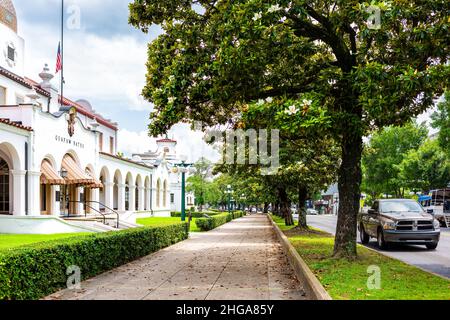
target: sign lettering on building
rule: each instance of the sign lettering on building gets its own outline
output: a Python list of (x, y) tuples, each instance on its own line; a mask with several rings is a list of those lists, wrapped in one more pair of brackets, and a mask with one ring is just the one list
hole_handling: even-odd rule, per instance
[(71, 145), (78, 148), (83, 149), (85, 148), (85, 145), (83, 143), (75, 141), (74, 140), (59, 136), (60, 135), (56, 135), (55, 137), (55, 141), (66, 144)]

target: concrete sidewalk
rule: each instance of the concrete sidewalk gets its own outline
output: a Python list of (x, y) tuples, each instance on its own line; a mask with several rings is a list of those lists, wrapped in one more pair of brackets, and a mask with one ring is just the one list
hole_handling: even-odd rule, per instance
[(309, 299), (308, 295), (296, 278), (266, 216), (254, 215), (236, 220), (210, 232), (192, 234), (190, 239), (91, 279), (83, 282), (81, 290), (64, 290), (45, 298), (51, 300), (163, 300), (282, 300), (290, 300)]

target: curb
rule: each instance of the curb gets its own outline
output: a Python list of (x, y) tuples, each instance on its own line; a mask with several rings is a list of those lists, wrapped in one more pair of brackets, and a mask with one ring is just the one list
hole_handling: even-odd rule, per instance
[(314, 300), (332, 300), (331, 296), (328, 293), (301, 257), (285, 235), (278, 226), (272, 219), (270, 215), (266, 215), (274, 228), (278, 238), (281, 243), (290, 263), (294, 270), (295, 274), (299, 280), (301, 280), (311, 294)]

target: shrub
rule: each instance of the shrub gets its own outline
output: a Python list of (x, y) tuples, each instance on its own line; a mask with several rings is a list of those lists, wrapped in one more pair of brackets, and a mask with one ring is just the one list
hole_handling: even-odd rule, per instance
[(202, 231), (209, 231), (214, 229), (220, 226), (233, 220), (244, 216), (244, 213), (239, 211), (235, 211), (237, 212), (229, 213), (224, 213), (215, 215), (210, 218), (200, 218), (195, 221), (196, 224), (198, 228)]
[(78, 266), (81, 271), (82, 281), (132, 261), (139, 258), (188, 238), (187, 223), (181, 223), (174, 225), (153, 228), (149, 227), (90, 235), (41, 243), (0, 252), (0, 300), (8, 300), (39, 299), (65, 287), (67, 279), (66, 271), (69, 266)]
[[(211, 216), (217, 215), (220, 213), (216, 212), (212, 212), (207, 211), (203, 212), (191, 212), (192, 217), (195, 218), (204, 218), (204, 216), (205, 214)], [(171, 212), (171, 217), (181, 217), (181, 212)], [(186, 212), (186, 216), (188, 217), (189, 216), (189, 212)]]

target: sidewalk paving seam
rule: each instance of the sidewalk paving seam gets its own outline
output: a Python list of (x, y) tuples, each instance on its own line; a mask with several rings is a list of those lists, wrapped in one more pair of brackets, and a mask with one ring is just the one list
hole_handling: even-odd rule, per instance
[[(192, 264), (197, 260), (200, 260), (198, 259), (207, 255), (207, 253), (204, 253), (204, 254), (192, 258), (189, 262), (182, 265), (182, 267), (175, 272), (170, 276), (165, 279), (159, 286), (151, 290), (142, 298), (139, 300), (144, 300), (154, 292), (161, 288), (162, 286), (168, 282), (178, 274), (185, 269), (186, 266)], [(226, 237), (221, 237), (224, 238)]]
[(236, 246), (236, 247), (232, 254), (229, 258), (227, 263), (225, 265), (220, 273), (213, 284), (212, 285), (206, 296), (204, 300), (206, 301), (210, 295), (211, 293), (218, 281), (221, 277), (223, 273), (229, 265), (232, 260), (232, 259), (236, 254), (237, 253), (239, 248), (244, 240), (244, 237), (242, 236), (238, 246)]

